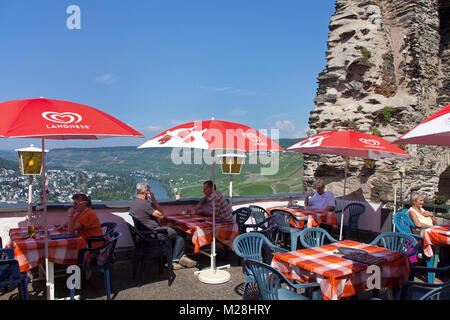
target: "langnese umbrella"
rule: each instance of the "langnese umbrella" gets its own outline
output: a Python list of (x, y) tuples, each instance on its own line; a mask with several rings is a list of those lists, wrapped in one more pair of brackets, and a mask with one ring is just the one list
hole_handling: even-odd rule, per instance
[[(71, 139), (99, 139), (113, 137), (143, 137), (143, 135), (121, 121), (106, 113), (92, 107), (68, 101), (40, 98), (38, 99), (29, 99), (9, 101), (0, 103), (0, 111), (2, 115), (0, 118), (0, 137), (9, 138), (41, 138), (42, 144), (42, 150), (45, 150), (45, 139), (58, 139), (62, 140)], [(46, 192), (43, 193), (45, 236), (45, 259), (47, 294), (48, 299), (54, 299), (53, 283), (49, 281), (48, 240), (47, 215), (47, 201)], [(46, 190), (45, 165), (45, 151), (42, 155), (43, 170), (42, 168), (43, 182), (43, 190)]]
[[(157, 135), (138, 147), (138, 148), (165, 147), (194, 148), (208, 150), (212, 150), (213, 155), (212, 172), (213, 186), (214, 184), (214, 156), (215, 150), (260, 151), (286, 151), (276, 143), (261, 133), (250, 127), (242, 124), (212, 119), (208, 120), (185, 123), (164, 131)], [(217, 270), (215, 259), (215, 207), (213, 201), (213, 240), (211, 248), (211, 268), (200, 273), (199, 280), (206, 283), (223, 283), (230, 279), (228, 272), (221, 270)]]
[(450, 146), (450, 104), (428, 118), (393, 142), (397, 144), (416, 144), (429, 145)]
[(348, 157), (357, 157), (365, 159), (394, 158), (405, 158), (410, 157), (408, 153), (396, 146), (391, 144), (386, 140), (380, 137), (365, 133), (348, 130), (344, 131), (336, 131), (323, 133), (312, 136), (299, 142), (287, 149), (302, 153), (338, 155), (345, 157), (346, 162), (345, 169), (343, 200), (343, 208), (341, 217), (340, 240), (342, 240), (343, 221), (345, 204), (346, 187), (346, 183), (348, 171)]
[(260, 132), (246, 125), (230, 122), (212, 119), (208, 120), (185, 123), (164, 131), (142, 144), (137, 148), (164, 147), (170, 147), (193, 148), (214, 150), (221, 149), (244, 151), (285, 151), (283, 148)]

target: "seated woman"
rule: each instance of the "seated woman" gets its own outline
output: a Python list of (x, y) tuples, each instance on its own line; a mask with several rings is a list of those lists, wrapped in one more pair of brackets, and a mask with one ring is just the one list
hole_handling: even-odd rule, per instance
[[(69, 221), (60, 227), (67, 230), (72, 233), (77, 233), (86, 240), (89, 237), (98, 236), (102, 236), (103, 234), (99, 219), (96, 215), (91, 209), (92, 205), (90, 197), (84, 194), (75, 194), (72, 198), (74, 202), (73, 206), (68, 211)], [(91, 247), (99, 247), (103, 245), (103, 242), (94, 242)]]
[(422, 207), (424, 203), (424, 199), (423, 195), (418, 192), (414, 191), (411, 194), (411, 200), (412, 204), (411, 208), (407, 212), (407, 213), (416, 227), (416, 228), (411, 230), (414, 234), (423, 235), (423, 230), (420, 228), (428, 228), (432, 227), (436, 224), (437, 220), (433, 213), (425, 210)]

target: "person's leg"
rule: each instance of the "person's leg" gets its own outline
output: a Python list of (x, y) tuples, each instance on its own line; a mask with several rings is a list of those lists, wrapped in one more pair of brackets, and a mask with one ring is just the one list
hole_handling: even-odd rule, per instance
[(177, 267), (180, 265), (183, 267), (189, 268), (197, 266), (197, 262), (189, 258), (185, 255), (185, 240), (186, 234), (181, 230), (177, 228), (167, 227), (169, 238), (174, 242), (172, 250), (173, 256), (173, 265)]
[(180, 230), (176, 228), (168, 227), (167, 228), (168, 234), (170, 241), (171, 239), (173, 244), (172, 249), (172, 256), (173, 256), (172, 260), (178, 262), (180, 259), (184, 254), (185, 250), (185, 242), (184, 233)]

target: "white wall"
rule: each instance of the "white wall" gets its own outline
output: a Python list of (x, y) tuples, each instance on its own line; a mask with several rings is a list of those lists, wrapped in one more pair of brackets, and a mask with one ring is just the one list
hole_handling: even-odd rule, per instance
[[(133, 224), (132, 220), (128, 212), (128, 208), (122, 209), (94, 209), (101, 223), (106, 222), (116, 222), (118, 225), (118, 231), (122, 231), (122, 235), (117, 244), (117, 248), (126, 247), (132, 247), (133, 245), (131, 237), (126, 222)], [(358, 202), (366, 206), (366, 212), (360, 218), (359, 225), (360, 229), (379, 232), (380, 228), (380, 219), (382, 204)], [(21, 213), (4, 213), (9, 217), (2, 217), (0, 212), (0, 236), (2, 237), (4, 246), (10, 242), (9, 237), (9, 228), (26, 227), (25, 212)], [(51, 209), (48, 213), (47, 222), (50, 225), (61, 224), (67, 221), (67, 212), (64, 210), (55, 211)], [(165, 214), (175, 214), (180, 212), (184, 209), (193, 208), (195, 205), (186, 205), (168, 204), (163, 206)], [(264, 207), (273, 206), (283, 206), (287, 205), (287, 201), (268, 201), (263, 202), (254, 202), (252, 204)], [(238, 204), (233, 206), (233, 210), (249, 205), (249, 203), (244, 204)], [(43, 225), (42, 211), (38, 211), (40, 225)], [(337, 213), (336, 215), (339, 226), (341, 214)], [(340, 199), (338, 199), (338, 208), (341, 206)], [(348, 217), (345, 217), (344, 223), (347, 222)], [(347, 205), (350, 201), (346, 202)], [(301, 201), (299, 204), (302, 205)]]

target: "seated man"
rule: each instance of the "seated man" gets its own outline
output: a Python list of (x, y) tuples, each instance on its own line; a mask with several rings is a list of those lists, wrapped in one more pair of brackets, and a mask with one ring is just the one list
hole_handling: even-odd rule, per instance
[(206, 196), (200, 200), (195, 209), (195, 213), (207, 216), (213, 216), (213, 202), (215, 206), (215, 215), (218, 220), (232, 221), (233, 217), (232, 212), (232, 208), (230, 204), (220, 192), (216, 190), (216, 185), (213, 189), (213, 184), (211, 180), (209, 180), (204, 182), (203, 187), (203, 192)]
[(317, 179), (315, 183), (316, 192), (311, 192), (305, 199), (305, 207), (310, 207), (316, 209), (331, 211), (335, 211), (335, 198), (332, 192), (328, 191), (325, 191), (325, 187), (324, 183), (321, 179)]
[[(173, 240), (173, 251), (172, 253), (173, 257), (172, 266), (175, 271), (184, 267), (189, 268), (197, 266), (197, 262), (189, 258), (184, 254), (185, 250), (185, 233), (181, 230), (171, 227), (161, 227), (161, 221), (165, 218), (163, 210), (156, 199), (154, 195), (150, 190), (150, 186), (144, 182), (140, 182), (136, 184), (137, 196), (132, 202), (130, 208), (130, 215), (144, 226), (150, 230), (160, 228), (166, 229), (168, 233), (169, 239)], [(156, 210), (153, 208), (148, 200), (150, 198), (155, 206)]]

